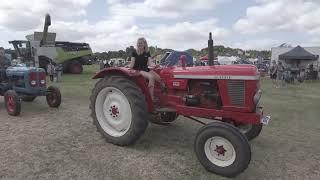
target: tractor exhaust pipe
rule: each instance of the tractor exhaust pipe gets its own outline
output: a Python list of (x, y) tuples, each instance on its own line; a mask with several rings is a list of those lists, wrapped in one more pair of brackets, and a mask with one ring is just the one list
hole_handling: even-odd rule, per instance
[(214, 64), (214, 56), (213, 43), (212, 34), (210, 31), (209, 35), (208, 46), (208, 60), (209, 66), (213, 66)]
[(47, 36), (48, 32), (48, 28), (51, 24), (51, 18), (49, 14), (46, 14), (45, 18), (44, 27), (42, 41), (41, 39), (40, 46), (41, 46), (46, 43)]

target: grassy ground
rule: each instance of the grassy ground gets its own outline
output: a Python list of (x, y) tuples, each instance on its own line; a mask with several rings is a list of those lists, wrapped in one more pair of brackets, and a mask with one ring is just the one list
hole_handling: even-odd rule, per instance
[[(4, 109), (3, 100), (0, 99), (0, 155), (0, 179), (226, 179), (206, 171), (197, 160), (193, 150), (193, 143), (195, 135), (201, 126), (195, 122), (180, 118), (169, 127), (158, 126), (150, 124), (145, 134), (135, 145), (127, 147), (119, 147), (105, 142), (95, 128), (90, 117), (88, 98), (96, 80), (90, 80), (98, 68), (94, 66), (87, 66), (84, 75), (63, 75), (63, 83), (57, 83), (61, 88), (63, 95), (63, 102), (60, 109), (51, 109), (47, 107), (43, 98), (37, 98), (34, 103), (23, 103), (21, 117), (8, 117)], [(260, 136), (254, 140), (250, 142), (252, 151), (252, 160), (247, 170), (235, 178), (244, 180), (253, 179), (320, 179), (320, 125), (319, 121), (320, 111), (320, 83), (316, 82), (297, 85), (291, 85), (285, 88), (275, 89), (269, 80), (263, 79), (262, 84), (263, 96), (262, 100), (265, 112), (273, 117), (270, 124), (264, 128)]]
[(65, 97), (87, 97), (89, 96), (94, 85), (96, 81), (96, 80), (91, 78), (95, 75), (94, 74), (99, 70), (99, 67), (95, 65), (90, 65), (92, 66), (84, 66), (84, 68), (85, 68), (83, 73), (79, 75), (65, 74), (62, 77), (62, 82), (56, 83), (54, 83), (54, 85), (59, 87)]

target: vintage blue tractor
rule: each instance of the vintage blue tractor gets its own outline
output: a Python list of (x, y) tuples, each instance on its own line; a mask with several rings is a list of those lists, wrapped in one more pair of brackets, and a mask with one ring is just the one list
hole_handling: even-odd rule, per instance
[(5, 106), (9, 115), (16, 116), (20, 114), (21, 108), (21, 100), (28, 102), (32, 101), (38, 96), (46, 96), (47, 104), (51, 107), (59, 107), (61, 103), (61, 95), (60, 91), (57, 87), (51, 86), (47, 88), (46, 81), (46, 74), (44, 69), (40, 68), (32, 67), (28, 67), (23, 65), (7, 66), (0, 66), (0, 95), (4, 96), (5, 102)]

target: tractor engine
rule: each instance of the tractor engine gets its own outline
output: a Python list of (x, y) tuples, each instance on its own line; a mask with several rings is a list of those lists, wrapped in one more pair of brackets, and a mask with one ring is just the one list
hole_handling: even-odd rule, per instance
[(221, 99), (218, 88), (217, 81), (215, 80), (193, 80), (189, 82), (188, 89), (188, 93), (185, 97), (185, 104), (188, 106), (193, 106), (211, 108), (219, 109), (222, 105)]

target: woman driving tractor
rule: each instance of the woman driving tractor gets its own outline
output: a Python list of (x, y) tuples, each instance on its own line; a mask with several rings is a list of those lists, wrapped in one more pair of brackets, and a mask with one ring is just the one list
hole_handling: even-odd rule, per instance
[[(148, 85), (150, 93), (152, 100), (154, 100), (154, 87), (155, 81), (159, 82), (163, 89), (165, 86), (160, 77), (157, 73), (152, 70), (154, 68), (158, 66), (153, 62), (153, 60), (151, 57), (146, 39), (142, 37), (137, 40), (136, 50), (132, 53), (130, 65), (129, 63), (128, 67), (139, 71), (142, 76), (147, 79), (148, 79), (149, 83)], [(148, 68), (151, 67), (151, 69)]]

